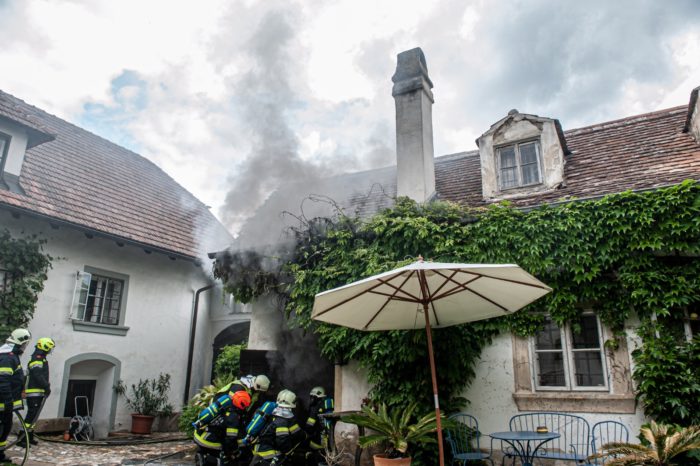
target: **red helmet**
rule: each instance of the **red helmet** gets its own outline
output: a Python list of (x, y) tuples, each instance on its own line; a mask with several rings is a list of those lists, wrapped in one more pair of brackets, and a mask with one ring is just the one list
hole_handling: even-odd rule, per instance
[(245, 410), (250, 406), (251, 402), (251, 397), (245, 390), (241, 390), (234, 393), (231, 397), (233, 406), (240, 410)]

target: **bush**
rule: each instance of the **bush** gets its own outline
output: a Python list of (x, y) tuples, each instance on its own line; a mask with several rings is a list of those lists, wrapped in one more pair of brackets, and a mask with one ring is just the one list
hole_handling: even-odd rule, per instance
[(240, 372), (240, 357), (241, 351), (247, 347), (247, 343), (245, 342), (240, 344), (224, 346), (216, 359), (214, 366), (214, 377), (217, 378), (230, 377), (234, 378), (238, 376)]
[(213, 400), (215, 394), (222, 388), (234, 379), (231, 377), (221, 377), (214, 380), (213, 384), (204, 387), (188, 401), (187, 405), (183, 407), (178, 423), (179, 430), (191, 438), (193, 435), (193, 428), (192, 423), (195, 422), (201, 410), (207, 407)]
[(118, 394), (124, 396), (127, 404), (134, 413), (149, 416), (168, 416), (172, 414), (173, 408), (169, 401), (168, 393), (170, 386), (170, 375), (161, 373), (157, 379), (139, 379), (138, 384), (132, 384), (130, 395), (127, 395), (127, 387), (121, 379), (115, 388)]

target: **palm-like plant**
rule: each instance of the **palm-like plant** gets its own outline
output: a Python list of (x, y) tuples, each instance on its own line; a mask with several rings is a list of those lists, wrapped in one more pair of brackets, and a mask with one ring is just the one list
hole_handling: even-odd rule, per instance
[[(411, 423), (413, 414), (418, 405), (414, 403), (404, 410), (397, 409), (390, 413), (385, 404), (381, 404), (376, 410), (367, 406), (363, 407), (360, 413), (343, 416), (340, 420), (370, 429), (374, 432), (358, 439), (360, 446), (364, 448), (385, 442), (388, 446), (386, 453), (388, 457), (393, 458), (405, 456), (411, 444), (428, 443), (436, 443), (435, 433), (437, 429), (436, 417), (433, 413), (428, 414)], [(442, 423), (448, 422), (443, 418)]]
[(601, 452), (592, 458), (608, 458), (606, 466), (672, 466), (677, 464), (672, 460), (680, 455), (695, 449), (700, 449), (700, 425), (677, 429), (672, 426), (656, 424), (653, 420), (648, 426), (641, 429), (641, 436), (648, 441), (649, 445), (626, 443), (610, 443), (603, 446)]

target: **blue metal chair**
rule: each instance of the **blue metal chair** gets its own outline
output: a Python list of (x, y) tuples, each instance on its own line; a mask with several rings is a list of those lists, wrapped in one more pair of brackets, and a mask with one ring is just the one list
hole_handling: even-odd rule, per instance
[(459, 462), (463, 465), (470, 461), (489, 461), (492, 465), (494, 464), (490, 453), (481, 452), (479, 438), (482, 434), (479, 430), (477, 419), (473, 416), (463, 413), (458, 413), (448, 417), (456, 422), (457, 426), (447, 430), (447, 440), (451, 450), (453, 464)]
[[(629, 442), (629, 431), (625, 425), (616, 421), (602, 421), (593, 425), (591, 432), (591, 454), (597, 454), (599, 448), (608, 443), (615, 442)], [(594, 459), (594, 464), (599, 465), (605, 464), (605, 458)]]
[[(591, 445), (590, 438), (590, 428), (588, 422), (582, 417), (570, 414), (554, 412), (536, 412), (516, 415), (511, 418), (509, 425), (511, 431), (536, 431), (537, 427), (544, 426), (551, 432), (559, 433), (560, 437), (547, 443), (542, 449), (537, 452), (537, 457), (544, 459), (555, 459), (580, 463), (585, 462), (588, 456)], [(512, 457), (512, 452), (505, 450), (505, 456)]]

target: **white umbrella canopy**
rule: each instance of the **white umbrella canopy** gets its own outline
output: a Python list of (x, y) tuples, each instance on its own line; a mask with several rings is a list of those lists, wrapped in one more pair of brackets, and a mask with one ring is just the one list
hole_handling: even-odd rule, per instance
[(366, 331), (377, 330), (401, 330), (426, 328), (428, 349), (435, 405), (440, 466), (444, 466), (444, 456), (435, 364), (434, 360), (431, 327), (439, 328), (511, 314), (550, 292), (550, 288), (515, 264), (469, 264), (424, 262), (421, 257), (417, 262), (337, 288), (316, 294), (312, 314), (312, 319)]
[[(423, 304), (428, 303), (430, 327), (438, 328), (511, 314), (550, 292), (550, 288), (515, 264), (469, 264), (424, 262), (420, 260), (409, 265), (321, 293), (316, 295), (312, 315), (313, 319), (361, 330), (382, 330), (415, 329), (424, 327)], [(426, 286), (427, 294), (420, 288), (423, 282)]]

